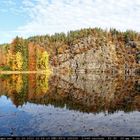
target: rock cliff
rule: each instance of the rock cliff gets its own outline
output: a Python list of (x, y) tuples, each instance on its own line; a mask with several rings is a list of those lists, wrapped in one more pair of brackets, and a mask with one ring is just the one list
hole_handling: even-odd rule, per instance
[(94, 37), (95, 36), (88, 36), (88, 37), (80, 39), (79, 41), (74, 44), (73, 44), (66, 49), (63, 54), (58, 54), (57, 56), (53, 57), (53, 60), (55, 60), (56, 64), (54, 68), (54, 71), (58, 71), (65, 72), (63, 71), (81, 72), (85, 72), (83, 73), (90, 72), (106, 72), (113, 73), (117, 72), (122, 73), (134, 73), (138, 68), (139, 70), (140, 66), (139, 62), (136, 58), (138, 53), (140, 49), (140, 45), (137, 43), (135, 43), (137, 47), (133, 47), (127, 44), (124, 44), (114, 43), (110, 41), (108, 42), (105, 38), (100, 41), (100, 43), (98, 43), (99, 39)]

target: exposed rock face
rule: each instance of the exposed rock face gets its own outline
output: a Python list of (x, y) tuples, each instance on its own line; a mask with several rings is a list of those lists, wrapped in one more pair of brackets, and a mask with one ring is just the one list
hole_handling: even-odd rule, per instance
[(98, 71), (113, 73), (115, 72), (124, 73), (128, 68), (130, 72), (134, 73), (135, 69), (135, 68), (139, 68), (140, 66), (137, 61), (136, 58), (139, 46), (134, 42), (130, 42), (130, 44), (123, 45), (121, 44), (113, 44), (112, 42), (108, 42), (104, 39), (99, 43), (97, 42), (98, 40), (92, 36), (88, 36), (90, 37), (84, 38), (82, 39), (77, 42), (69, 47), (63, 54), (58, 54), (54, 59), (56, 63), (56, 65), (53, 69), (63, 71), (65, 70), (85, 72)]

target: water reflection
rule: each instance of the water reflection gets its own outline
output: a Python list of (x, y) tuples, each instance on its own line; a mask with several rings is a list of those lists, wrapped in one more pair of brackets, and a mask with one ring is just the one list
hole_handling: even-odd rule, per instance
[(4, 95), (8, 97), (17, 107), (21, 106), (27, 103), (27, 102), (31, 103), (47, 105), (51, 104), (55, 107), (63, 108), (65, 107), (70, 110), (73, 110), (83, 112), (90, 112), (94, 113), (105, 112), (112, 113), (121, 110), (126, 112), (135, 111), (140, 111), (140, 81), (139, 77), (112, 76), (102, 75), (87, 74), (85, 75), (81, 74), (69, 75), (59, 75), (51, 76), (43, 74), (23, 74), (25, 75), (17, 74), (11, 75), (2, 75), (0, 79), (0, 96)]

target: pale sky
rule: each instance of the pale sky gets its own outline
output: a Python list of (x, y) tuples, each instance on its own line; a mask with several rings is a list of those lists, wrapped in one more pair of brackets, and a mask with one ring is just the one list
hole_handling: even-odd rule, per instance
[(26, 38), (31, 36), (38, 35), (52, 34), (56, 32), (67, 32), (70, 30), (74, 30), (82, 28), (96, 27), (100, 27), (104, 29), (115, 28), (123, 31), (129, 29), (134, 30), (140, 32), (140, 0), (0, 0), (0, 43), (8, 43), (12, 41), (17, 35)]

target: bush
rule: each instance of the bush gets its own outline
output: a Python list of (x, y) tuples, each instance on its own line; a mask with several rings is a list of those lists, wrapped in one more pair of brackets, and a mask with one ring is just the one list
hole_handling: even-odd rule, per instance
[(9, 66), (0, 66), (0, 71), (10, 71), (11, 70)]

